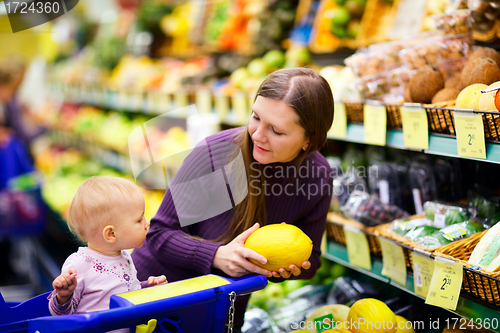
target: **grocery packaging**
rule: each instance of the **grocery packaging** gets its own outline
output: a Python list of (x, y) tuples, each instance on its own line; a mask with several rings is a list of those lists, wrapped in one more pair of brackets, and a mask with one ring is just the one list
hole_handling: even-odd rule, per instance
[(436, 187), (435, 183), (434, 174), (431, 168), (428, 163), (424, 160), (418, 160), (411, 163), (408, 173), (409, 183), (413, 196), (415, 211), (417, 214), (421, 214), (424, 212), (423, 208), (423, 204), (427, 201), (431, 201), (436, 199)]
[(437, 158), (434, 163), (434, 173), (437, 193), (437, 198), (440, 200), (453, 202), (463, 199), (464, 195), (462, 180), (462, 173), (459, 161), (455, 159)]
[(401, 207), (402, 191), (399, 181), (398, 173), (396, 164), (392, 162), (381, 162), (371, 165), (369, 168), (368, 175), (368, 179), (370, 191), (371, 194), (375, 194), (382, 203), (394, 205)]
[(485, 270), (493, 272), (498, 270), (500, 263), (500, 223), (497, 223), (490, 229), (486, 233), (481, 239), (474, 249), (468, 262), (473, 265), (478, 265)]
[(475, 221), (468, 221), (460, 223), (454, 224), (430, 233), (432, 226), (426, 226), (427, 231), (420, 233), (421, 234), (412, 240), (426, 248), (433, 248), (438, 247), (463, 238), (468, 238), (476, 233), (484, 230), (484, 227), (479, 222)]
[[(412, 219), (401, 219), (395, 220), (393, 224), (389, 230), (393, 232), (402, 236), (404, 236), (416, 228), (422, 226), (431, 226), (432, 222), (433, 221), (423, 218), (416, 218)], [(433, 229), (433, 231), (437, 231), (435, 230)]]
[(433, 221), (433, 225), (439, 228), (443, 228), (450, 225), (463, 222), (475, 217), (476, 215), (476, 211), (474, 208), (461, 205), (452, 204), (443, 202), (433, 201), (429, 201), (424, 204), (425, 215), (427, 219)]
[(354, 191), (349, 197), (346, 203), (342, 208), (343, 213), (347, 217), (358, 221), (362, 223), (366, 226), (375, 226), (379, 224), (391, 222), (395, 219), (403, 217), (409, 214), (400, 208), (394, 205), (385, 204), (374, 195), (370, 195), (366, 192)]
[(472, 30), (471, 11), (467, 9), (461, 9), (448, 13), (436, 15), (432, 16), (432, 18), (438, 31), (439, 31), (446, 35), (452, 35), (471, 34)]
[(469, 192), (469, 199), (470, 197), (469, 205), (474, 208), (477, 212), (477, 218), (483, 220), (487, 225), (491, 226), (500, 220), (500, 206), (499, 199), (493, 196), (493, 193), (489, 193), (486, 189), (477, 186)]

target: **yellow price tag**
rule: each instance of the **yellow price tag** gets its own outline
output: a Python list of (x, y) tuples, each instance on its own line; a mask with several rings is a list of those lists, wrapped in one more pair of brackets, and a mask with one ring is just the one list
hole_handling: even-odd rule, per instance
[(384, 238), (378, 237), (381, 248), (383, 264), (382, 275), (386, 276), (403, 286), (407, 285), (406, 284), (406, 266), (405, 259), (402, 247)]
[(241, 93), (235, 93), (232, 97), (231, 99), (233, 111), (236, 115), (236, 120), (238, 124), (244, 124), (247, 116), (248, 114), (248, 107), (247, 98), (245, 94)]
[(364, 121), (364, 142), (368, 144), (384, 146), (386, 143), (386, 137), (387, 115), (385, 106), (381, 105), (373, 105), (365, 104), (363, 109)]
[(412, 258), (414, 275), (414, 290), (416, 294), (425, 298), (427, 297), (428, 292), (429, 288), (432, 278), (434, 270), (434, 260), (429, 257), (429, 254), (425, 253), (419, 254), (415, 248), (411, 254)]
[(225, 121), (228, 113), (229, 111), (229, 98), (225, 95), (219, 94), (221, 95), (215, 95), (214, 101), (216, 113), (219, 114), (220, 117), (222, 121)]
[(345, 106), (343, 103), (334, 103), (334, 118), (332, 126), (329, 131), (328, 136), (332, 138), (345, 138), (347, 131), (347, 120)]
[(174, 96), (175, 100), (175, 104), (176, 108), (181, 108), (187, 106), (189, 103), (189, 101), (187, 93), (184, 91), (177, 91)]
[(354, 265), (363, 268), (367, 270), (371, 270), (371, 261), (368, 243), (367, 239), (364, 233), (360, 230), (354, 227), (346, 225), (344, 228), (344, 232), (346, 240), (346, 244), (349, 262)]
[(196, 93), (196, 107), (197, 107), (200, 114), (202, 114), (211, 113), (212, 109), (212, 105), (211, 94), (209, 90), (207, 89), (198, 89)]
[(402, 118), (402, 122), (405, 146), (408, 148), (421, 149), (429, 149), (428, 127), (426, 111), (420, 107), (416, 107), (402, 106), (400, 109)]
[(454, 115), (457, 140), (458, 152), (459, 156), (486, 159), (486, 149), (484, 135), (484, 130), (482, 117), (480, 114), (476, 114), (460, 112), (455, 112)]
[(459, 299), (463, 276), (463, 268), (462, 264), (440, 257), (435, 257), (435, 263), (434, 272), (429, 289), (429, 291), (425, 303), (438, 306), (452, 310), (455, 310)]

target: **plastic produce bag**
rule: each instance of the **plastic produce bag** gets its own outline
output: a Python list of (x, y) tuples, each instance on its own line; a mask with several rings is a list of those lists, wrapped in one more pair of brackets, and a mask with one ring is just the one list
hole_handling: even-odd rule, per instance
[(342, 208), (343, 213), (347, 217), (358, 221), (367, 226), (375, 226), (383, 223), (387, 223), (402, 217), (408, 216), (408, 213), (396, 206), (384, 204), (375, 196), (365, 192), (355, 191), (349, 197), (346, 203)]
[(402, 191), (399, 180), (398, 173), (398, 169), (396, 164), (391, 162), (379, 162), (369, 167), (368, 175), (368, 179), (370, 191), (371, 194), (375, 194), (383, 203), (394, 205), (401, 206), (402, 202)]
[(427, 201), (431, 201), (436, 199), (436, 188), (434, 176), (433, 172), (431, 168), (427, 163), (420, 161), (416, 161), (411, 163), (409, 171), (408, 170), (409, 183), (413, 196), (415, 211), (417, 214), (421, 214), (424, 212), (423, 208), (423, 204)]
[(450, 225), (463, 222), (475, 217), (476, 216), (476, 212), (475, 208), (471, 207), (436, 201), (429, 201), (424, 204), (424, 209), (426, 218), (434, 222), (434, 226), (439, 228), (443, 228)]

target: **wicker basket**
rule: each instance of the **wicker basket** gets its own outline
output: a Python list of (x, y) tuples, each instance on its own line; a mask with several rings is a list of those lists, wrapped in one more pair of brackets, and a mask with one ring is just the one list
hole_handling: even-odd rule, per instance
[(485, 136), (485, 140), (495, 141), (499, 141), (500, 139), (499, 133), (500, 127), (500, 113), (498, 112), (483, 112), (482, 115), (484, 127)]
[[(379, 236), (395, 241), (401, 245), (405, 258), (405, 262), (408, 270), (413, 272), (413, 268), (412, 255), (413, 249), (419, 249), (431, 253), (440, 250), (446, 246), (449, 246), (449, 244), (438, 247), (432, 248), (428, 248), (424, 247), (417, 243), (405, 237), (395, 233), (390, 230), (394, 222), (392, 222), (379, 226), (376, 231)], [(412, 217), (417, 217), (416, 215)]]
[(386, 106), (387, 116), (387, 126), (390, 128), (402, 128), (402, 119), (399, 105), (388, 105)]
[(500, 307), (500, 272), (491, 272), (480, 269), (475, 269), (468, 261), (475, 247), (479, 242), (484, 234), (489, 230), (487, 229), (468, 238), (451, 243), (435, 251), (434, 255), (456, 260), (462, 264), (464, 268), (464, 273), (462, 285), (462, 291), (476, 299), (480, 300), (496, 307)]
[(378, 227), (366, 227), (361, 223), (357, 221), (345, 218), (345, 217), (338, 213), (330, 212), (327, 217), (326, 229), (328, 238), (340, 244), (345, 245), (346, 241), (344, 231), (344, 226), (349, 225), (353, 226), (363, 231), (366, 235), (370, 251), (370, 253), (376, 256), (381, 257), (381, 251), (380, 244), (378, 240), (378, 236), (376, 231)]
[(346, 117), (348, 122), (361, 123), (362, 123), (364, 119), (363, 110), (364, 105), (360, 103), (345, 103)]
[(441, 134), (450, 135), (454, 136), (456, 132), (454, 127), (453, 114), (454, 113), (453, 108), (455, 104), (455, 100), (447, 102), (443, 102), (430, 105), (424, 105), (427, 115), (429, 132), (434, 133)]

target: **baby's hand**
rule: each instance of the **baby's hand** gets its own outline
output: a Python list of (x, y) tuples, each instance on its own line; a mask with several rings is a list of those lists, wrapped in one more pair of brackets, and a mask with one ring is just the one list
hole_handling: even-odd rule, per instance
[(149, 287), (162, 284), (168, 282), (165, 276), (163, 275), (157, 277), (151, 276), (148, 279), (148, 287)]
[(73, 293), (77, 285), (77, 280), (76, 278), (77, 274), (76, 269), (70, 268), (68, 271), (58, 276), (53, 282), (53, 287), (57, 294), (57, 299), (59, 304), (65, 304), (69, 299)]

